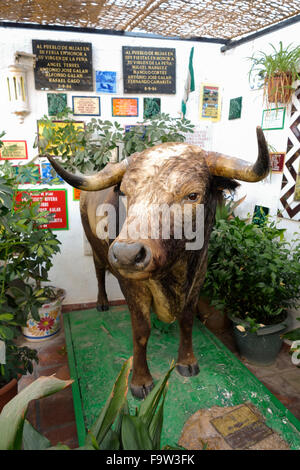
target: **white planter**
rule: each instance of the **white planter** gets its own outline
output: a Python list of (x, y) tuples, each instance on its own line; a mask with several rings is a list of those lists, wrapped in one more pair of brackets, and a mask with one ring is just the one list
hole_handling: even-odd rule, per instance
[(22, 333), (28, 342), (29, 341), (35, 342), (48, 340), (52, 338), (59, 332), (60, 328), (60, 322), (62, 303), (64, 299), (66, 294), (63, 289), (54, 289), (57, 293), (57, 299), (44, 304), (39, 310), (40, 320), (38, 321), (34, 320), (30, 315), (27, 321), (26, 327), (22, 327)]

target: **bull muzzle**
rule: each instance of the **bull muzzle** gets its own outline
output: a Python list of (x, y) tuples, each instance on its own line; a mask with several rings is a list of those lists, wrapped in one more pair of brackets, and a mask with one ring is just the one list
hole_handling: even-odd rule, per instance
[(148, 278), (152, 270), (153, 258), (151, 248), (142, 242), (132, 242), (116, 240), (111, 246), (108, 253), (108, 258), (109, 262), (113, 268), (120, 272), (121, 275), (125, 277), (140, 279), (144, 279)]

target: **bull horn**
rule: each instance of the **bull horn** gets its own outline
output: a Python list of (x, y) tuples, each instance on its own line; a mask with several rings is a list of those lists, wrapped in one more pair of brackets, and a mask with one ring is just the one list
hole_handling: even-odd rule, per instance
[(130, 161), (130, 157), (125, 159), (118, 163), (108, 163), (102, 170), (95, 174), (91, 175), (73, 174), (64, 169), (56, 160), (48, 154), (46, 156), (54, 169), (63, 179), (65, 181), (72, 186), (81, 190), (88, 191), (95, 191), (105, 189), (115, 185), (121, 181), (123, 176), (126, 171)]
[(258, 125), (256, 129), (258, 145), (258, 154), (257, 161), (253, 164), (237, 158), (228, 156), (214, 152), (208, 152), (206, 158), (207, 163), (211, 173), (216, 176), (226, 177), (248, 182), (256, 182), (265, 178), (268, 174), (270, 170), (270, 158), (267, 144), (262, 129)]

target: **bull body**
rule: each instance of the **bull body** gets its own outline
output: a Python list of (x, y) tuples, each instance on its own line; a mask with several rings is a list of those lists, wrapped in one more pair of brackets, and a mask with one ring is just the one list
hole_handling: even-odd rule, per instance
[[(215, 218), (216, 205), (226, 187), (233, 188), (239, 184), (231, 179), (226, 171), (215, 170), (213, 175), (210, 168), (209, 154), (196, 146), (179, 143), (167, 143), (148, 149), (140, 154), (133, 155), (128, 168), (122, 170), (122, 174), (118, 181), (111, 177), (109, 187), (113, 181), (114, 186), (104, 191), (87, 192), (83, 189), (91, 189), (79, 179), (71, 181), (55, 162), (54, 167), (68, 182), (82, 189), (80, 203), (82, 223), (88, 240), (92, 248), (95, 267), (98, 283), (98, 293), (97, 306), (99, 310), (108, 310), (108, 302), (105, 289), (105, 271), (108, 270), (117, 277), (131, 315), (133, 343), (133, 372), (131, 382), (131, 390), (134, 396), (142, 398), (153, 388), (153, 380), (147, 364), (146, 353), (151, 326), (150, 319), (151, 307), (161, 321), (170, 323), (177, 320), (180, 327), (180, 334), (177, 364), (177, 371), (184, 376), (198, 375), (199, 369), (192, 345), (192, 328), (197, 303), (206, 272), (208, 245)], [(140, 203), (143, 208), (143, 215), (147, 217), (153, 204), (177, 205), (181, 209), (190, 204), (194, 215), (198, 204), (204, 204), (204, 235), (201, 249), (186, 249), (186, 239), (175, 239), (172, 223), (169, 239), (145, 237), (133, 240), (124, 230), (131, 223), (139, 227), (139, 214), (137, 210), (129, 210)], [(103, 204), (112, 206), (118, 214), (121, 193), (127, 197), (128, 207), (126, 222), (113, 240), (108, 234), (106, 238), (99, 239), (97, 228), (99, 222), (105, 225), (105, 215), (96, 216), (97, 210)], [(234, 169), (230, 174), (239, 177), (239, 170)], [(261, 172), (265, 176), (269, 161)], [(217, 158), (222, 160), (223, 156), (217, 154)]]

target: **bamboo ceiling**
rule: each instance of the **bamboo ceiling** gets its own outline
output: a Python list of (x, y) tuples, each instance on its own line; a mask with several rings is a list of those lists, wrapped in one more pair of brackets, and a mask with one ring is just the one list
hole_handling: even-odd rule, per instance
[(300, 0), (273, 0), (269, 1), (259, 0), (82, 0), (0, 0), (0, 21), (49, 25), (55, 25), (114, 30), (141, 33), (149, 33), (163, 36), (188, 38), (197, 37), (215, 38), (229, 40), (259, 30), (300, 14)]

